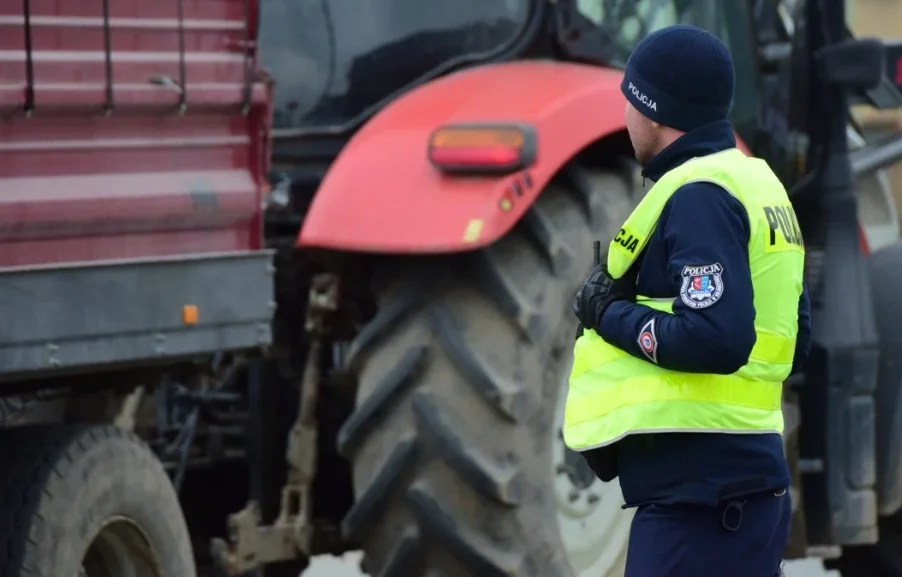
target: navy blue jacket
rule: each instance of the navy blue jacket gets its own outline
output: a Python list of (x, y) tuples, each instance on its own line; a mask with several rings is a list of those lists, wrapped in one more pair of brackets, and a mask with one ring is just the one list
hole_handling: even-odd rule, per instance
[[(684, 372), (731, 374), (746, 364), (756, 339), (754, 323), (753, 289), (748, 261), (749, 222), (745, 207), (734, 197), (716, 184), (700, 182), (681, 186), (665, 204), (656, 228), (638, 260), (637, 293), (650, 297), (674, 299), (673, 316), (627, 301), (614, 302), (604, 314), (598, 333), (606, 341), (639, 358), (653, 361), (664, 368)], [(755, 435), (671, 433), (630, 435), (615, 445), (616, 465), (627, 506), (649, 503), (685, 502), (713, 505), (726, 498), (789, 486), (789, 475), (781, 437), (775, 434)], [(732, 125), (721, 120), (689, 132), (658, 154), (644, 169), (643, 176), (654, 181), (688, 159), (736, 147)], [(809, 296), (806, 287), (799, 301), (799, 329), (793, 371), (800, 370), (806, 361), (811, 341)], [(721, 267), (700, 271), (697, 267), (717, 264)]]

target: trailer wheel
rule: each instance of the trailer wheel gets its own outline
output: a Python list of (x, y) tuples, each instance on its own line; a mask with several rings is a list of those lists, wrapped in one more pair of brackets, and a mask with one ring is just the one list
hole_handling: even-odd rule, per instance
[(352, 461), (356, 502), (343, 521), (344, 535), (364, 548), (363, 571), (382, 577), (422, 574), (436, 577), (551, 576), (610, 577), (622, 575), (631, 513), (621, 509), (622, 497), (617, 483), (600, 483), (578, 455), (564, 448), (560, 432), (576, 322), (569, 308), (576, 290), (592, 264), (592, 239), (610, 240), (635, 203), (633, 180), (618, 171), (590, 171), (573, 165), (543, 192), (517, 228), (491, 247), (468, 255), (405, 260), (376, 285), (380, 311), (351, 346), (350, 365), (360, 375), (357, 407), (338, 435), (339, 451)]
[(189, 535), (175, 492), (162, 466), (147, 446), (134, 435), (112, 426), (82, 427), (52, 426), (30, 426), (0, 431), (0, 563), (0, 574), (4, 577), (194, 577), (195, 569)]

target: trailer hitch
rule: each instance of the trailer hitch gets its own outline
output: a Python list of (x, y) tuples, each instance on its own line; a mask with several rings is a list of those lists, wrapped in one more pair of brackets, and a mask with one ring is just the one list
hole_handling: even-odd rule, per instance
[(311, 336), (306, 363), (300, 386), (298, 415), (289, 433), (286, 457), (288, 468), (286, 482), (282, 489), (280, 513), (272, 525), (262, 527), (259, 506), (252, 500), (240, 511), (229, 516), (229, 541), (214, 539), (211, 545), (212, 557), (220, 569), (230, 577), (237, 577), (266, 564), (294, 559), (300, 554), (309, 554), (313, 533), (311, 519), (312, 508), (311, 489), (315, 474), (317, 453), (317, 425), (315, 413), (319, 390), (323, 341), (329, 332), (331, 316), (338, 310), (339, 280), (335, 274), (323, 273), (313, 277), (310, 289), (305, 325), (306, 332)]

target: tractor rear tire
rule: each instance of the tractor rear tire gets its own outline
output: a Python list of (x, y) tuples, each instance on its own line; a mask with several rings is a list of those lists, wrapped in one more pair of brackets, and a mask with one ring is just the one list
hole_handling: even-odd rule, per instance
[(594, 171), (572, 165), (550, 185), (514, 230), (489, 248), (465, 255), (407, 260), (375, 282), (379, 312), (352, 344), (349, 364), (359, 377), (358, 405), (338, 435), (339, 451), (352, 462), (356, 502), (343, 521), (344, 535), (364, 548), (363, 571), (382, 577), (425, 575), (432, 577), (617, 577), (623, 574), (631, 511), (623, 511), (619, 486), (598, 481), (579, 455), (565, 450), (559, 433), (576, 323), (570, 308), (574, 293), (592, 265), (592, 240), (612, 238), (637, 201), (635, 182), (625, 171)]
[(42, 425), (0, 430), (0, 574), (4, 577), (116, 577), (120, 575), (138, 575), (152, 577), (195, 577), (195, 568), (189, 535), (174, 489), (162, 465), (148, 447), (132, 434), (113, 426), (81, 427)]

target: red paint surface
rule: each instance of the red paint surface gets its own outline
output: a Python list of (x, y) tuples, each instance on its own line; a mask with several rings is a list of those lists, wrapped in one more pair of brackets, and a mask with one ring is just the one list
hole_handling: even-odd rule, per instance
[(859, 220), (858, 232), (859, 248), (862, 253), (866, 255), (870, 254), (870, 248), (864, 228)]
[[(523, 61), (472, 68), (434, 81), (409, 92), (381, 111), (355, 135), (332, 166), (318, 191), (299, 235), (298, 245), (350, 250), (407, 253), (437, 253), (472, 249), (490, 244), (512, 228), (553, 175), (578, 151), (601, 137), (624, 128), (624, 99), (619, 88), (621, 72), (571, 63)], [(443, 175), (428, 163), (427, 146), (430, 134), (442, 124), (478, 122), (529, 122), (538, 132), (538, 154), (536, 164), (527, 170), (531, 184), (520, 196), (511, 193), (514, 181), (524, 182), (523, 173), (508, 176), (464, 177)], [(478, 241), (464, 242), (464, 231), (473, 219), (481, 219), (484, 223)], [(509, 211), (498, 208), (502, 197), (513, 201)]]
[[(110, 0), (115, 111), (103, 115), (106, 82), (101, 3), (78, 0), (31, 0), (34, 50), (35, 113), (25, 117), (26, 82), (24, 21), (21, 2), (0, 2), (0, 160), (0, 267), (253, 249), (261, 247), (261, 186), (268, 158), (269, 95), (263, 84), (254, 84), (250, 114), (241, 115), (246, 53), (255, 69), (253, 48), (244, 43), (248, 33), (256, 37), (255, 21), (245, 28), (243, 0), (184, 0), (187, 106), (184, 116), (177, 113), (178, 93), (150, 79), (164, 76), (179, 82), (177, 0)], [(251, 13), (256, 15), (256, 1), (252, 1)]]

